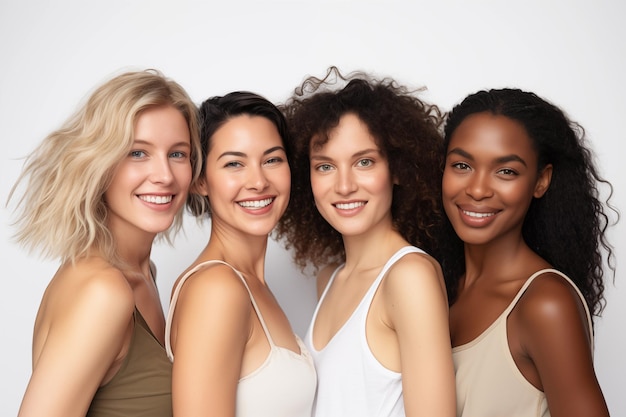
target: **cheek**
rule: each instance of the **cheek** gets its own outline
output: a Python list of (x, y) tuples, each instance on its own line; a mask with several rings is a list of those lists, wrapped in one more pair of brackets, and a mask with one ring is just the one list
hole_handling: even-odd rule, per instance
[(310, 183), (313, 195), (316, 200), (324, 193), (324, 190), (328, 188), (328, 178), (324, 178), (314, 174), (315, 173), (311, 173)]
[(192, 169), (190, 164), (180, 164), (182, 165), (177, 165), (172, 168), (172, 172), (173, 171), (178, 183), (185, 188), (189, 188), (192, 178)]
[(446, 203), (446, 200), (450, 198), (453, 194), (457, 192), (459, 186), (458, 182), (454, 180), (454, 177), (450, 175), (450, 173), (444, 170), (442, 181), (442, 198), (444, 203)]
[(207, 173), (205, 190), (210, 201), (215, 201), (219, 200), (230, 199), (235, 195), (238, 188), (238, 182), (231, 176), (226, 176), (216, 175), (213, 173)]
[(142, 171), (142, 170), (135, 166), (129, 164), (120, 166), (114, 175), (111, 183), (106, 193), (112, 192), (116, 192), (122, 189), (127, 188), (133, 188), (137, 186), (141, 183), (145, 176)]
[(280, 169), (276, 171), (276, 178), (274, 182), (281, 192), (289, 194), (291, 189), (291, 172), (289, 166), (284, 166), (286, 167)]
[(378, 173), (374, 173), (361, 176), (359, 180), (360, 186), (366, 188), (371, 193), (377, 195), (387, 195), (391, 196), (393, 191), (393, 182), (391, 177), (388, 172), (384, 171), (378, 171)]

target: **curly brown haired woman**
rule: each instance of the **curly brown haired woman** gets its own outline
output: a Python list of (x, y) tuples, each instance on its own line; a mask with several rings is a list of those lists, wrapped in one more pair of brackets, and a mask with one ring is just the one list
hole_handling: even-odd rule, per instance
[[(295, 251), (296, 263), (302, 267), (312, 264), (316, 269), (330, 262), (318, 275), (318, 292), (320, 299), (305, 341), (314, 358), (319, 377), (314, 416), (453, 416), (455, 407), (453, 367), (451, 357), (446, 292), (440, 265), (427, 252), (436, 251), (436, 231), (441, 223), (439, 201), (442, 143), (438, 130), (439, 113), (436, 107), (425, 104), (412, 92), (388, 78), (377, 80), (359, 72), (345, 77), (332, 67), (324, 79), (308, 78), (284, 107), (291, 135), (292, 195), (289, 207), (278, 228), (278, 233)], [(344, 87), (337, 86), (336, 82), (346, 82)]]

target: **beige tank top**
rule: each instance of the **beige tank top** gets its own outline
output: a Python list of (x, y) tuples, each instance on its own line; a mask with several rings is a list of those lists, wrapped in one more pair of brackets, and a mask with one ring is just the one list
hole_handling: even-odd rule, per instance
[(275, 345), (260, 311), (242, 274), (230, 265), (221, 261), (214, 260), (201, 263), (189, 271), (179, 280), (173, 294), (166, 322), (165, 338), (168, 357), (173, 361), (174, 357), (171, 347), (171, 324), (179, 293), (186, 280), (194, 273), (209, 265), (217, 263), (226, 265), (232, 268), (243, 282), (249, 294), (252, 305), (258, 317), (270, 346), (270, 353), (261, 366), (239, 380), (236, 396), (236, 417), (310, 417), (316, 389), (317, 379), (312, 357), (299, 337), (295, 335), (301, 353)]
[[(507, 318), (534, 279), (542, 274), (550, 272), (560, 275), (574, 287), (584, 305), (590, 333), (592, 334), (591, 316), (583, 295), (569, 278), (559, 271), (552, 269), (545, 269), (537, 272), (529, 278), (506, 309), (484, 332), (471, 342), (453, 348), (453, 358), (456, 375), (457, 407), (457, 417), (550, 417), (545, 394), (527, 381), (516, 365), (509, 349), (507, 333)], [(593, 352), (593, 339), (590, 345)]]

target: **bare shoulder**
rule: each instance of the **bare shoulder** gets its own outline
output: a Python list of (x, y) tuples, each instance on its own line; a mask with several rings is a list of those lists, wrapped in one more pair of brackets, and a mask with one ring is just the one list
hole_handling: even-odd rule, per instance
[(561, 276), (555, 273), (547, 272), (535, 278), (519, 301), (518, 305), (519, 311), (530, 318), (534, 317), (539, 320), (550, 319), (558, 319), (565, 314), (578, 313), (579, 309), (583, 307), (582, 301), (572, 284)]
[(561, 276), (555, 273), (545, 273), (535, 279), (529, 286), (517, 305), (515, 311), (520, 323), (528, 325), (529, 329), (548, 332), (559, 328), (582, 325), (586, 327), (586, 315), (583, 302), (573, 286)]
[(234, 306), (248, 306), (250, 302), (249, 294), (242, 280), (236, 272), (230, 267), (226, 265), (217, 263), (205, 267), (197, 271), (187, 278), (180, 290), (179, 300), (178, 304), (190, 304), (202, 309), (209, 308), (213, 300), (215, 306), (219, 305), (230, 304)]
[(439, 286), (443, 285), (443, 277), (440, 265), (434, 258), (427, 254), (421, 253), (410, 253), (405, 255), (401, 258), (389, 269), (387, 278), (385, 279), (386, 285), (397, 285), (403, 287), (408, 285), (413, 286), (425, 286), (427, 287), (435, 285)]
[(132, 289), (123, 273), (104, 260), (98, 258), (79, 261), (75, 264), (62, 266), (55, 276), (49, 289), (55, 299), (66, 309), (72, 306), (78, 306), (85, 311), (102, 309), (109, 312), (118, 311), (123, 315), (130, 314), (134, 307), (134, 298)]
[(104, 261), (88, 259), (62, 266), (51, 282), (44, 295), (36, 321), (33, 345), (34, 364), (38, 362), (39, 354), (46, 346), (60, 362), (64, 352), (74, 352), (74, 361), (78, 356), (78, 352), (96, 362), (100, 360), (109, 363), (120, 348), (124, 332), (129, 326), (135, 306), (133, 291), (122, 272)]

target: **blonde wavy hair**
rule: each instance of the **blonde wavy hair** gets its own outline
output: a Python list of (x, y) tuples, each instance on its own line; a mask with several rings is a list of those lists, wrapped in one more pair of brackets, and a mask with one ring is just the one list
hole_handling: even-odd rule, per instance
[[(202, 156), (199, 138), (198, 109), (182, 87), (155, 70), (122, 73), (98, 87), (83, 105), (57, 130), (49, 134), (26, 159), (23, 169), (8, 197), (9, 202), (20, 184), (26, 185), (14, 211), (19, 213), (13, 225), (17, 226), (16, 241), (30, 250), (40, 249), (43, 256), (73, 262), (95, 251), (113, 264), (119, 264), (115, 242), (107, 226), (107, 208), (103, 197), (119, 164), (130, 152), (134, 139), (134, 123), (142, 112), (151, 108), (168, 105), (178, 109), (187, 121), (191, 142), (191, 162), (194, 182), (200, 174)], [(172, 227), (161, 235), (170, 243), (170, 232), (179, 231), (182, 223), (182, 210), (177, 215)]]

